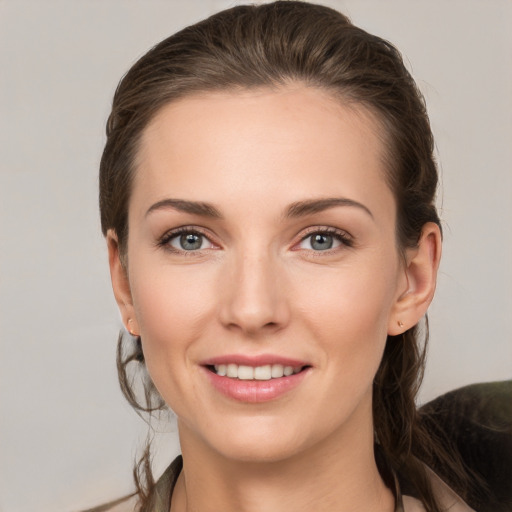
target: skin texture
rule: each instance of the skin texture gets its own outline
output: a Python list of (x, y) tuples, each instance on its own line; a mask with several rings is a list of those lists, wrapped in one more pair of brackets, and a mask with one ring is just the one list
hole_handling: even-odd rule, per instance
[[(394, 197), (385, 180), (383, 161), (384, 150), (375, 118), (361, 108), (344, 106), (325, 92), (298, 85), (281, 89), (199, 95), (184, 98), (163, 108), (144, 131), (129, 210), (127, 269), (121, 265), (114, 232), (108, 234), (109, 254), (114, 291), (127, 329), (141, 335), (147, 367), (157, 388), (177, 416), (185, 466), (173, 498), (172, 510), (357, 510), (393, 510), (393, 498), (379, 476), (373, 457), (372, 384), (389, 334), (398, 334), (420, 321), (432, 299), (440, 253), (440, 234), (436, 225), (426, 224), (418, 248), (406, 251), (404, 262), (395, 238), (396, 210)], [(210, 382), (203, 361), (228, 354), (249, 356), (272, 355), (297, 359), (309, 366), (299, 384), (275, 399), (258, 403), (236, 400), (219, 392)], [(355, 202), (289, 216), (291, 206), (297, 203), (332, 198), (344, 198)], [(169, 199), (208, 203), (216, 209), (217, 217), (155, 204)], [(185, 251), (172, 230), (188, 226), (203, 237), (199, 250)], [(313, 249), (312, 233), (330, 235), (341, 235), (327, 251)]]

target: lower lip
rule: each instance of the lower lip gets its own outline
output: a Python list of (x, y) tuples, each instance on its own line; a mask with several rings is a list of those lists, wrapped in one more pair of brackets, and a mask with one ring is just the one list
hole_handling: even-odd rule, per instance
[(296, 388), (302, 381), (309, 371), (307, 368), (296, 374), (279, 378), (261, 381), (259, 380), (241, 380), (218, 375), (207, 368), (203, 367), (206, 374), (214, 388), (225, 396), (238, 401), (250, 403), (261, 403), (277, 399)]

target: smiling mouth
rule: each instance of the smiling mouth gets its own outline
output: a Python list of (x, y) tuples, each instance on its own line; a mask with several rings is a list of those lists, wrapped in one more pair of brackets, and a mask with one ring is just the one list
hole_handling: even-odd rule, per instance
[(231, 363), (231, 364), (208, 365), (207, 368), (212, 372), (219, 376), (240, 380), (253, 380), (266, 381), (290, 376), (301, 372), (310, 366), (287, 366), (279, 364), (257, 366), (239, 365)]

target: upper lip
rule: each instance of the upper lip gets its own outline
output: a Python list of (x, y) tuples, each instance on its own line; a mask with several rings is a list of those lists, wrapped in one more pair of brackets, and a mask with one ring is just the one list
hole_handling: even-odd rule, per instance
[(225, 364), (233, 364), (251, 366), (255, 367), (262, 366), (279, 364), (285, 366), (299, 367), (300, 366), (308, 366), (308, 363), (302, 360), (279, 355), (267, 354), (255, 355), (233, 354), (229, 354), (212, 357), (201, 362), (201, 365), (206, 366), (211, 366)]

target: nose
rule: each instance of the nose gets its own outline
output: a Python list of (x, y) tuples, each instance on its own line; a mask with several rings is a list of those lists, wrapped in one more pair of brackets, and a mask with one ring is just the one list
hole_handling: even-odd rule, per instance
[(220, 309), (220, 318), (223, 325), (230, 330), (238, 330), (248, 336), (256, 337), (281, 330), (288, 324), (290, 315), (289, 302), (284, 285), (283, 270), (277, 261), (269, 255), (242, 255), (231, 264), (222, 284), (222, 289)]

